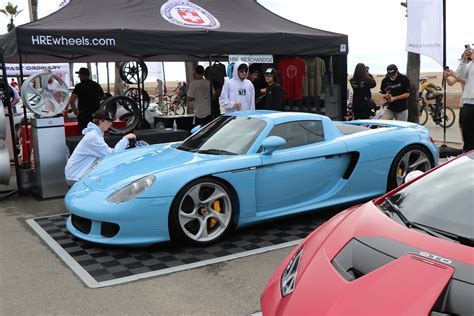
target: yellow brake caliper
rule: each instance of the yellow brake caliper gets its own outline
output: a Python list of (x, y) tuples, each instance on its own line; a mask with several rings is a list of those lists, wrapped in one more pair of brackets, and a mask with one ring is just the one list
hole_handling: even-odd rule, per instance
[[(221, 211), (220, 201), (219, 200), (215, 200), (212, 204), (212, 209), (216, 212), (220, 213)], [(209, 228), (210, 228), (214, 227), (217, 223), (218, 222), (215, 218), (211, 218), (209, 222)]]
[(398, 168), (398, 172), (397, 172), (400, 177), (403, 175), (404, 169), (403, 168), (399, 166)]

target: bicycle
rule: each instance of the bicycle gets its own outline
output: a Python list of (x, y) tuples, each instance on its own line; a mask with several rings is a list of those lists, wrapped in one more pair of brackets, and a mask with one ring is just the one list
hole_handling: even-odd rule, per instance
[(164, 94), (162, 99), (161, 102), (157, 102), (157, 104), (156, 109), (166, 116), (171, 115), (181, 115), (185, 114), (185, 103), (183, 99), (178, 97), (178, 96), (171, 94), (168, 95)]
[(446, 111), (445, 113), (442, 106), (440, 112), (441, 113), (437, 114), (436, 105), (430, 103), (423, 98), (420, 98), (419, 105), (419, 124), (424, 126), (427, 122), (429, 117), (431, 117), (433, 121), (437, 125), (444, 126), (444, 122), (446, 121), (446, 127), (449, 128), (454, 124), (456, 117), (454, 110), (450, 107), (446, 107)]

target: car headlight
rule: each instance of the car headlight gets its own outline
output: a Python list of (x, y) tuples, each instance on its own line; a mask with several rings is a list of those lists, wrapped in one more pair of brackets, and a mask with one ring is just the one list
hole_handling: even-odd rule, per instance
[(120, 203), (126, 202), (132, 199), (152, 186), (156, 179), (155, 176), (151, 175), (140, 179), (134, 182), (114, 193), (108, 198), (108, 202), (119, 204)]
[(301, 259), (303, 251), (303, 247), (301, 247), (293, 257), (288, 264), (283, 273), (281, 277), (281, 293), (283, 297), (288, 295), (293, 292), (296, 284), (297, 273), (298, 269)]

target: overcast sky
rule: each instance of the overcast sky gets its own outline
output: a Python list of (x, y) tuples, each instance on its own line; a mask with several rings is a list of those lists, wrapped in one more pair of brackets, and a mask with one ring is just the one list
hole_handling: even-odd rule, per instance
[[(393, 63), (397, 64), (403, 73), (406, 68), (406, 53), (405, 49), (406, 33), (406, 24), (405, 9), (400, 4), (401, 0), (284, 0), (258, 0), (264, 7), (285, 18), (301, 24), (320, 29), (349, 35), (348, 73), (352, 74), (356, 64), (362, 62), (371, 67), (372, 73), (384, 73), (387, 65)], [(457, 67), (457, 59), (461, 54), (466, 43), (474, 43), (474, 36), (472, 30), (472, 22), (474, 18), (474, 0), (446, 0), (447, 6), (447, 64), (452, 68)], [(39, 0), (39, 18), (44, 17), (58, 8), (62, 0)], [(184, 67), (168, 62), (166, 67), (167, 79), (172, 80), (184, 79)], [(16, 19), (15, 24), (19, 25), (29, 21), (27, 0), (9, 0), (24, 10)], [(441, 71), (442, 67), (428, 57), (421, 56), (421, 72)], [(3, 13), (0, 17), (0, 33), (5, 32), (8, 20)], [(4, 7), (8, 1), (0, 0), (0, 8)], [(246, 12), (235, 13), (244, 16)]]

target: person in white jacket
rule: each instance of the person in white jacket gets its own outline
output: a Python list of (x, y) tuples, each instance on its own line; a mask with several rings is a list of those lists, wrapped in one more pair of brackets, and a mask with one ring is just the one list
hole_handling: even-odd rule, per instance
[(220, 105), (224, 107), (226, 113), (237, 111), (242, 111), (255, 110), (255, 94), (254, 87), (250, 80), (246, 79), (248, 72), (248, 64), (239, 62), (234, 65), (232, 78), (224, 83), (219, 100)]
[(65, 168), (65, 174), (68, 185), (72, 186), (76, 182), (80, 180), (90, 169), (98, 161), (110, 154), (120, 152), (125, 150), (129, 143), (129, 141), (136, 138), (135, 134), (131, 133), (126, 135), (116, 144), (114, 148), (110, 148), (106, 143), (104, 139), (104, 132), (108, 131), (112, 124), (112, 119), (109, 113), (103, 110), (98, 110), (93, 115), (93, 119), (82, 132), (84, 136), (76, 147), (68, 161)]
[(466, 48), (464, 52), (459, 66), (455, 73), (451, 70), (446, 70), (444, 75), (454, 77), (459, 82), (464, 82), (464, 86), (461, 99), (462, 106), (460, 110), (459, 124), (461, 129), (462, 137), (464, 143), (463, 147), (464, 153), (474, 149), (474, 60), (474, 49), (470, 48)]

